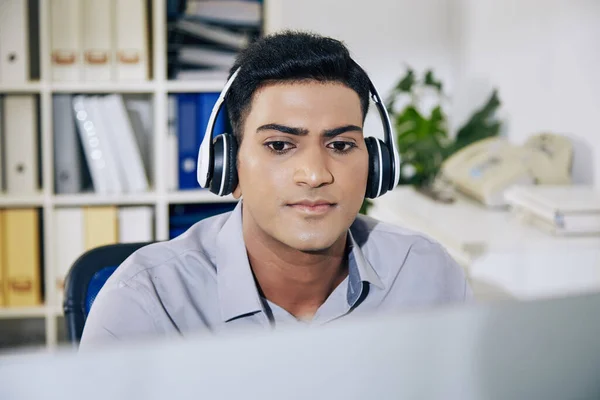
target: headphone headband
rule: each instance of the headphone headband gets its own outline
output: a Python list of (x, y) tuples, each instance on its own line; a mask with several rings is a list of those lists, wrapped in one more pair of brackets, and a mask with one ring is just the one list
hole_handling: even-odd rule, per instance
[[(214, 125), (217, 116), (222, 107), (226, 96), (232, 84), (241, 70), (239, 66), (227, 81), (225, 85), (213, 107), (198, 154), (197, 178), (198, 182), (203, 189), (209, 187), (214, 176), (214, 158), (212, 140)], [(380, 168), (380, 175), (378, 178), (378, 188), (375, 197), (390, 190), (392, 190), (399, 180), (400, 170), (399, 166), (400, 162), (400, 158), (397, 149), (390, 119), (386, 108), (380, 97), (378, 92), (374, 85), (362, 67), (355, 62), (363, 71), (367, 77), (370, 88), (370, 95), (378, 110), (383, 127), (384, 133), (384, 141), (389, 150), (391, 162), (390, 169), (391, 169), (389, 182), (384, 182), (383, 175), (383, 168)], [(218, 194), (222, 196), (223, 192), (222, 187)]]
[(226, 83), (220, 95), (215, 103), (211, 112), (201, 145), (199, 150), (198, 159), (197, 178), (198, 182), (202, 188), (206, 188), (209, 184), (212, 177), (212, 161), (213, 157), (211, 144), (215, 120), (220, 110), (231, 85), (242, 68), (240, 66), (231, 76)]
[(380, 96), (376, 88), (366, 73), (369, 82), (372, 99), (376, 106), (381, 119), (384, 131), (384, 140), (391, 150), (393, 182), (392, 180), (387, 190), (392, 190), (399, 180), (400, 176), (400, 158), (397, 149), (390, 118), (387, 109)]

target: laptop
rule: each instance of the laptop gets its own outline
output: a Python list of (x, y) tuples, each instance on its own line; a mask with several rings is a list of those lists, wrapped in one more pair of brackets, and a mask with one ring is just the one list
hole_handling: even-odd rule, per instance
[(0, 358), (0, 399), (54, 398), (63, 400), (174, 399), (414, 399), (600, 399), (600, 293), (562, 298), (532, 301), (464, 305), (341, 320), (326, 326), (301, 329), (288, 328), (267, 332), (248, 332), (218, 336), (200, 336), (182, 340), (154, 340), (78, 353), (64, 348), (54, 353), (22, 355)]

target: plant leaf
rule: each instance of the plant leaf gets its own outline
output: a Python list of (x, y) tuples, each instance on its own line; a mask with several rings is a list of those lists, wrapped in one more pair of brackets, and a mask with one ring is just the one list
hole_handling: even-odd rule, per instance
[(500, 133), (501, 122), (494, 118), (494, 114), (501, 104), (498, 95), (497, 90), (494, 90), (484, 106), (474, 113), (468, 121), (458, 130), (455, 141), (446, 153), (446, 157), (466, 146), (477, 141), (490, 137), (496, 136)]
[(399, 81), (396, 87), (397, 90), (401, 92), (410, 92), (412, 89), (416, 81), (414, 70), (408, 66), (406, 75)]
[(427, 86), (431, 86), (435, 87), (440, 93), (442, 90), (442, 82), (434, 77), (433, 71), (431, 70), (427, 70), (424, 79), (424, 85)]

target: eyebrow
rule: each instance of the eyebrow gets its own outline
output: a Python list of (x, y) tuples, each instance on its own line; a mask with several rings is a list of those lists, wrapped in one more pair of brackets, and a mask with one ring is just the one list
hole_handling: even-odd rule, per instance
[[(308, 135), (309, 132), (308, 129), (304, 128), (291, 127), (279, 124), (272, 123), (263, 125), (257, 128), (257, 132), (268, 130), (273, 130), (288, 134), (299, 136), (303, 136)], [(347, 132), (357, 131), (358, 132), (362, 132), (362, 128), (358, 126), (354, 125), (347, 125), (335, 128), (326, 130), (323, 131), (323, 137), (331, 138)]]

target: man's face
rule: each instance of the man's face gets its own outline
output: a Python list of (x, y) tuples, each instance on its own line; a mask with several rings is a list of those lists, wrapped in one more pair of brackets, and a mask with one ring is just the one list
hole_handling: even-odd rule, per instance
[(368, 156), (362, 130), (363, 120), (359, 97), (355, 91), (339, 83), (310, 82), (276, 84), (268, 85), (255, 92), (243, 129), (243, 136), (238, 155), (239, 184), (233, 195), (237, 197), (242, 195), (244, 200), (244, 225), (251, 224), (251, 231), (267, 236), (292, 248), (304, 251), (315, 251), (327, 249), (343, 236), (354, 220), (363, 202), (368, 174)]

